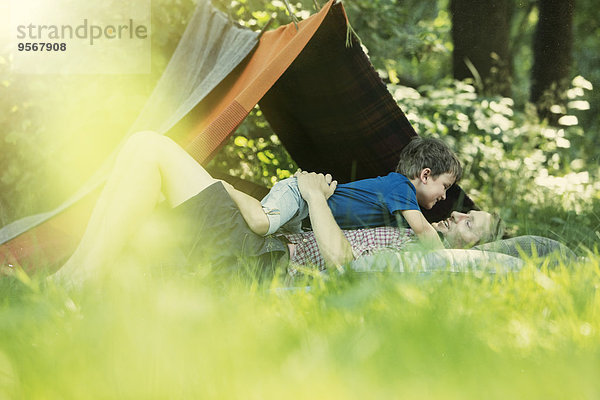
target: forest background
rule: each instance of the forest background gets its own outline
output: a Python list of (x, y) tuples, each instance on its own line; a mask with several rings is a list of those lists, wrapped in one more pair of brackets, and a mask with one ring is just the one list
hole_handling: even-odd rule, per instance
[[(351, 0), (343, 2), (350, 22), (383, 80), (420, 135), (443, 138), (456, 150), (466, 169), (461, 185), (482, 209), (498, 209), (514, 234), (541, 234), (577, 247), (593, 248), (600, 235), (600, 188), (597, 146), (600, 142), (600, 96), (596, 89), (600, 84), (600, 25), (594, 1), (504, 0), (481, 2), (474, 0), (397, 1), (391, 0)], [(164, 69), (181, 36), (197, 2), (190, 0), (153, 0), (152, 5), (152, 73), (144, 75), (22, 75), (11, 72), (11, 58), (6, 47), (0, 51), (0, 152), (0, 225), (57, 206), (82, 185), (120, 141), (136, 117)], [(256, 108), (208, 167), (269, 186), (298, 168)], [(237, 23), (259, 31), (273, 18), (270, 28), (291, 22), (290, 11), (298, 20), (310, 16), (322, 1), (295, 2), (242, 0), (232, 1), (216, 0), (212, 2)]]
[[(208, 276), (206, 265), (150, 267), (133, 263), (107, 266), (108, 278), (91, 281), (81, 289), (49, 284), (42, 276), (29, 276), (17, 270), (16, 277), (0, 279), (0, 398), (22, 399), (81, 398), (293, 398), (543, 399), (598, 398), (600, 365), (600, 257), (598, 253), (600, 195), (597, 147), (599, 139), (600, 27), (596, 4), (590, 0), (489, 1), (471, 0), (350, 0), (343, 2), (351, 22), (381, 76), (419, 134), (444, 138), (456, 149), (467, 170), (461, 184), (483, 209), (499, 209), (515, 234), (540, 234), (565, 242), (582, 257), (574, 264), (556, 267), (532, 258), (518, 274), (489, 274), (485, 264), (468, 273), (420, 273), (320, 274), (310, 270), (291, 283), (277, 276), (266, 281), (234, 275), (223, 281)], [(152, 74), (142, 75), (22, 75), (11, 72), (11, 58), (0, 42), (0, 224), (52, 208), (76, 191), (120, 142), (139, 113), (174, 50), (196, 5), (192, 0), (152, 0)], [(289, 175), (296, 167), (256, 108), (209, 166), (266, 185)], [(214, 0), (214, 4), (238, 23), (261, 30), (273, 16), (272, 27), (292, 21), (283, 1)], [(291, 4), (292, 13), (301, 20), (315, 11), (313, 0)], [(103, 0), (107, 8), (121, 0)]]

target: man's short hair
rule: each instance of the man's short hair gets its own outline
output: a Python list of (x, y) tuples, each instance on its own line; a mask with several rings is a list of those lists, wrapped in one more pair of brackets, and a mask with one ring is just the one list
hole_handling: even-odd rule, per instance
[(455, 181), (459, 181), (462, 176), (462, 168), (460, 162), (454, 153), (443, 140), (432, 138), (424, 138), (416, 136), (401, 150), (397, 167), (396, 172), (402, 174), (410, 179), (417, 178), (423, 169), (427, 168), (431, 169), (431, 174), (435, 177), (447, 173), (455, 177)]
[(492, 215), (489, 231), (481, 237), (477, 244), (480, 244), (497, 241), (503, 238), (505, 230), (505, 224), (498, 213), (494, 212), (490, 215)]

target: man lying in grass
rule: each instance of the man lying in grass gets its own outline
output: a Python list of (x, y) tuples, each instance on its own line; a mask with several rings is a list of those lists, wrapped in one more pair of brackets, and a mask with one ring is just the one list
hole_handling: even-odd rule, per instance
[[(166, 200), (171, 208), (172, 236), (182, 251), (191, 259), (200, 258), (208, 262), (213, 270), (226, 272), (243, 262), (251, 261), (266, 267), (283, 262), (317, 265), (321, 268), (342, 265), (356, 258), (386, 248), (401, 251), (415, 238), (411, 230), (389, 226), (346, 231), (342, 231), (336, 223), (326, 201), (336, 188), (330, 176), (312, 173), (298, 173), (298, 185), (302, 196), (307, 202), (313, 231), (285, 236), (263, 236), (255, 234), (248, 226), (254, 223), (251, 219), (257, 208), (262, 208), (260, 202), (224, 182), (215, 179), (185, 151), (170, 139), (152, 132), (140, 132), (131, 136), (122, 147), (105, 187), (98, 200), (80, 244), (69, 260), (56, 274), (57, 278), (78, 283), (94, 276), (103, 268), (110, 268), (128, 241), (155, 209), (160, 201)], [(433, 226), (444, 235), (450, 247), (470, 245), (492, 235), (499, 223), (498, 219), (484, 211), (473, 211), (468, 214), (453, 213), (452, 217)]]
[[(426, 247), (445, 248), (435, 229), (425, 218), (420, 210), (425, 209), (430, 210), (437, 202), (446, 198), (446, 191), (462, 177), (462, 166), (454, 153), (443, 141), (433, 138), (424, 138), (416, 136), (401, 150), (396, 171), (383, 176), (360, 180), (336, 186), (335, 190), (328, 200), (328, 205), (337, 224), (343, 229), (355, 229), (385, 226), (407, 225)], [(299, 192), (296, 176), (277, 182), (261, 202), (263, 211), (257, 210), (258, 215), (252, 220), (263, 221), (262, 225), (248, 225), (256, 234), (271, 234), (278, 232), (301, 233), (302, 220), (308, 216), (308, 206)]]

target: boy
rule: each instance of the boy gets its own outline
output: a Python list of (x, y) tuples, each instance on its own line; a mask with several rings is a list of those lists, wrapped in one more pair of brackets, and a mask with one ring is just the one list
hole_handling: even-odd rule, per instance
[[(415, 137), (400, 153), (400, 159), (396, 171), (382, 177), (361, 180), (339, 185), (331, 184), (334, 191), (327, 201), (337, 223), (343, 229), (354, 229), (381, 226), (396, 226), (403, 218), (424, 244), (438, 248), (443, 246), (435, 230), (422, 215), (420, 208), (431, 209), (437, 201), (445, 199), (447, 189), (461, 177), (462, 169), (459, 161), (447, 145), (439, 139)], [(268, 235), (280, 230), (284, 232), (300, 232), (301, 222), (308, 214), (308, 208), (298, 189), (296, 177), (279, 181), (261, 202), (265, 216), (258, 216), (253, 224), (249, 224), (252, 230), (259, 235)]]

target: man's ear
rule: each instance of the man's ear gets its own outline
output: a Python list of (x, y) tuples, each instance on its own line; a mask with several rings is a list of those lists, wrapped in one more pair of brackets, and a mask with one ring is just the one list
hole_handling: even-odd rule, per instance
[(423, 182), (421, 183), (426, 183), (431, 176), (431, 169), (429, 168), (425, 168), (420, 172), (419, 179)]

